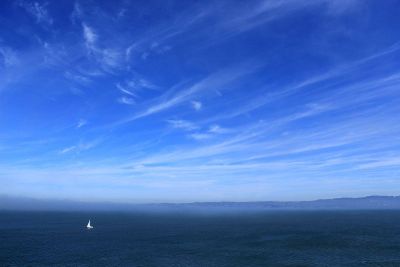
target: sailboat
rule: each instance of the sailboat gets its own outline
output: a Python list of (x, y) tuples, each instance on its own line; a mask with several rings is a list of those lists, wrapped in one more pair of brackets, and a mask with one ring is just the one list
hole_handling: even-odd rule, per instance
[(92, 229), (93, 227), (92, 225), (91, 227), (90, 219), (86, 227), (88, 228), (86, 229)]

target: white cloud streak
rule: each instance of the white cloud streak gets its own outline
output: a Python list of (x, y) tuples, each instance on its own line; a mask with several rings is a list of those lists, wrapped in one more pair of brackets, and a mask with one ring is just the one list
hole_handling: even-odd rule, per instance
[(74, 145), (64, 148), (61, 151), (60, 149), (60, 154), (66, 154), (73, 153), (78, 154), (82, 152), (86, 151), (95, 147), (100, 144), (101, 140), (100, 139), (96, 139), (96, 140), (89, 142), (80, 142), (76, 145)]
[(25, 1), (21, 1), (20, 0), (19, 5), (23, 8), (33, 17), (34, 17), (37, 23), (43, 23), (51, 25), (53, 24), (53, 18), (51, 18), (48, 12), (46, 7), (49, 3), (44, 3), (42, 4), (38, 2), (28, 3), (30, 2)]
[(87, 121), (83, 119), (80, 119), (77, 124), (76, 128), (80, 128), (86, 125), (87, 123)]
[(136, 102), (133, 98), (124, 96), (123, 96), (119, 98), (118, 97), (118, 102), (122, 104), (132, 105), (136, 104)]
[(2, 65), (7, 68), (10, 67), (17, 65), (19, 62), (19, 60), (16, 51), (8, 47), (2, 46), (0, 46), (0, 66)]
[(192, 108), (197, 111), (201, 110), (202, 108), (202, 103), (199, 101), (191, 101)]
[[(210, 91), (210, 89), (215, 89), (224, 90), (229, 85), (254, 71), (259, 66), (255, 65), (250, 66), (244, 66), (222, 70), (212, 74), (200, 81), (190, 86), (182, 87), (182, 85), (178, 85), (176, 89), (172, 88), (170, 91), (158, 98), (154, 105), (153, 103), (143, 111), (127, 119), (117, 122), (117, 125), (129, 122), (158, 113), (177, 106), (193, 97)], [(179, 91), (171, 96), (171, 91), (176, 91), (179, 87)]]
[(90, 50), (94, 50), (95, 48), (95, 44), (98, 38), (97, 34), (95, 33), (93, 29), (84, 23), (82, 24), (83, 32), (83, 37), (85, 41), (86, 47)]
[(167, 120), (168, 124), (172, 127), (178, 129), (182, 129), (186, 131), (192, 131), (198, 129), (199, 127), (191, 122), (183, 120), (174, 120), (170, 119), (172, 120)]

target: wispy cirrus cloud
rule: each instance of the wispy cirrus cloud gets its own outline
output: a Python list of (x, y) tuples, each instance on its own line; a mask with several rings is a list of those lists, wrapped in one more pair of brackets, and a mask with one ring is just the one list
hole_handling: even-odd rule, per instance
[(14, 49), (11, 48), (6, 46), (0, 46), (0, 66), (6, 67), (4, 68), (11, 67), (17, 65), (19, 61), (17, 53)]
[[(152, 164), (170, 162), (170, 163), (196, 159), (204, 162), (208, 159), (213, 159), (217, 156), (230, 155), (225, 157), (224, 163), (246, 160), (256, 160), (265, 159), (269, 160), (273, 157), (279, 157), (319, 151), (368, 142), (373, 138), (378, 138), (385, 133), (389, 134), (400, 131), (399, 126), (395, 129), (387, 126), (393, 123), (392, 119), (388, 118), (384, 121), (376, 108), (372, 110), (358, 114), (358, 116), (352, 115), (343, 120), (316, 128), (313, 127), (300, 132), (287, 135), (282, 138), (278, 135), (276, 135), (276, 131), (283, 128), (288, 124), (293, 123), (298, 120), (304, 119), (313, 115), (313, 113), (303, 113), (295, 114), (277, 120), (276, 122), (260, 123), (239, 129), (235, 129), (234, 134), (210, 145), (200, 147), (196, 147), (192, 149), (186, 148), (185, 152), (179, 150), (162, 155), (148, 158)], [(196, 133), (190, 137), (199, 140), (205, 140), (211, 138), (210, 133)]]
[(67, 71), (64, 73), (64, 77), (69, 80), (73, 82), (83, 86), (87, 86), (87, 85), (91, 84), (92, 80), (88, 76), (79, 74), (77, 73), (73, 73), (69, 71)]
[(120, 97), (118, 98), (118, 102), (122, 104), (132, 105), (136, 104), (136, 101), (131, 97), (121, 96), (123, 97)]
[(216, 134), (223, 134), (231, 132), (231, 130), (226, 128), (224, 128), (217, 124), (214, 124), (209, 127), (208, 132)]
[(120, 69), (122, 62), (122, 56), (121, 52), (114, 48), (100, 48), (98, 44), (100, 36), (93, 27), (88, 25), (86, 22), (82, 22), (82, 33), (84, 41), (85, 46), (87, 49), (88, 55), (100, 64), (103, 70), (107, 72), (112, 72), (116, 70), (116, 69)]
[(205, 140), (211, 138), (213, 135), (209, 133), (192, 133), (194, 134), (190, 134), (189, 137), (194, 139), (197, 140)]
[(203, 105), (202, 106), (202, 102), (198, 101), (192, 101), (190, 102), (194, 110), (198, 111), (201, 110)]
[(19, 1), (18, 3), (20, 7), (24, 8), (36, 21), (38, 23), (42, 23), (52, 25), (53, 23), (53, 19), (49, 14), (47, 7), (49, 3), (30, 2), (24, 1)]
[(188, 136), (191, 138), (197, 140), (205, 140), (210, 139), (219, 135), (231, 133), (234, 131), (231, 129), (224, 128), (219, 125), (215, 124), (214, 124), (210, 126), (209, 125), (208, 129), (201, 131), (199, 131), (195, 133), (192, 133)]
[(134, 92), (127, 89), (119, 83), (117, 83), (116, 86), (121, 92), (132, 97), (135, 97), (136, 99), (137, 96)]
[[(296, 0), (283, 1), (281, 0), (274, 1), (261, 0), (246, 4), (238, 4), (233, 9), (229, 2), (222, 1), (217, 4), (206, 3), (202, 6), (186, 10), (185, 14), (166, 26), (162, 25), (148, 32), (141, 38), (131, 43), (125, 50), (126, 61), (130, 61), (134, 57), (146, 60), (151, 54), (161, 54), (172, 49), (170, 44), (190, 39), (187, 35), (195, 28), (197, 35), (208, 36), (207, 43), (197, 44), (204, 46), (208, 46), (248, 32), (258, 27), (264, 26), (291, 15), (306, 10), (317, 10), (323, 14), (332, 15), (338, 15), (350, 12), (355, 9), (361, 2), (357, 0), (343, 1), (313, 0), (307, 2)], [(204, 23), (208, 20), (215, 21), (211, 26)], [(228, 10), (231, 12), (223, 12), (223, 10)]]
[(124, 94), (136, 99), (139, 98), (139, 95), (141, 91), (150, 89), (151, 90), (157, 90), (160, 88), (149, 81), (143, 78), (135, 79), (137, 78), (133, 78), (120, 82), (116, 83), (115, 86)]
[(70, 146), (64, 148), (59, 151), (60, 154), (69, 154), (71, 153), (78, 154), (82, 152), (86, 151), (95, 147), (100, 144), (102, 140), (101, 139), (97, 139), (89, 142), (84, 142), (80, 141), (78, 144)]
[(87, 124), (87, 120), (83, 119), (80, 119), (77, 124), (76, 127), (76, 128), (80, 128), (86, 125)]
[(396, 167), (400, 166), (400, 158), (395, 156), (394, 157), (378, 158), (371, 158), (369, 162), (366, 162), (358, 165), (357, 168), (362, 169), (372, 169), (390, 167)]
[[(377, 66), (375, 63), (400, 51), (400, 45), (396, 43), (387, 48), (353, 62), (347, 62), (337, 66), (323, 73), (314, 76), (308, 77), (301, 81), (287, 85), (271, 92), (266, 91), (268, 87), (262, 88), (256, 97), (250, 98), (244, 102), (240, 100), (240, 106), (231, 109), (227, 108), (213, 116), (202, 121), (202, 123), (208, 123), (237, 117), (265, 107), (274, 103), (294, 96), (318, 86), (322, 87), (326, 90), (331, 90), (332, 94), (319, 98), (320, 105), (313, 108), (318, 109), (322, 112), (345, 107), (353, 104), (360, 103), (379, 97), (395, 93), (399, 77), (397, 72), (379, 74), (369, 77), (365, 77), (356, 81), (347, 81), (349, 73), (356, 75), (367, 68), (372, 69)], [(349, 96), (357, 92), (359, 95), (356, 99)], [(331, 83), (333, 79), (336, 83)]]
[(98, 36), (95, 32), (93, 28), (90, 27), (84, 23), (82, 23), (83, 35), (84, 41), (85, 39), (85, 44), (89, 51), (96, 50), (95, 45), (98, 38)]
[(117, 122), (117, 124), (125, 123), (149, 116), (177, 106), (186, 101), (194, 97), (207, 92), (210, 88), (222, 90), (226, 89), (226, 87), (237, 81), (245, 76), (250, 74), (256, 70), (259, 66), (256, 64), (250, 65), (252, 66), (246, 65), (232, 68), (228, 68), (211, 74), (205, 78), (189, 86), (179, 84), (174, 88), (170, 89), (167, 93), (161, 96), (146, 108), (142, 111), (126, 119)]
[(177, 120), (169, 119), (171, 120), (167, 120), (168, 124), (172, 127), (174, 128), (181, 129), (188, 131), (192, 131), (197, 129), (200, 127), (189, 121), (183, 120)]

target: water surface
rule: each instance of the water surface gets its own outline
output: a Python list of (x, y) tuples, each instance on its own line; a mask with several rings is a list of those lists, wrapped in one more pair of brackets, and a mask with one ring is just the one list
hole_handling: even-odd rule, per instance
[[(166, 266), (170, 267), (179, 266), (358, 266), (400, 266), (400, 211), (259, 211), (261, 212), (197, 213), (181, 213), (177, 212), (165, 213), (59, 212), (0, 212), (0, 266)], [(90, 218), (95, 229), (89, 230), (84, 228)]]

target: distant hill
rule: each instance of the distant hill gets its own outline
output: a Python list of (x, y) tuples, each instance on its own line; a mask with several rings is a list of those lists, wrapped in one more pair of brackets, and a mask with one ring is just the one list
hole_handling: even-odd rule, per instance
[(80, 202), (57, 200), (44, 200), (25, 198), (21, 198), (6, 196), (0, 196), (0, 210), (76, 210), (87, 211), (91, 210), (104, 211), (182, 211), (198, 210), (200, 211), (237, 210), (332, 210), (336, 209), (343, 210), (374, 209), (400, 209), (400, 196), (370, 196), (358, 198), (345, 198), (325, 199), (310, 201), (270, 201), (248, 202), (205, 202), (183, 203), (178, 204), (170, 203), (138, 204), (97, 203)]
[(178, 204), (179, 205), (206, 207), (229, 207), (246, 208), (279, 209), (400, 209), (400, 196), (366, 196), (368, 197), (354, 198), (344, 198), (324, 199), (309, 201), (271, 201), (249, 202), (210, 202), (200, 203)]

